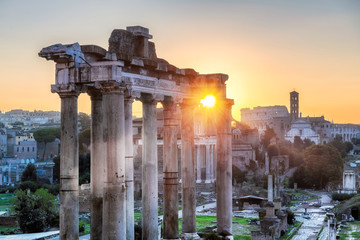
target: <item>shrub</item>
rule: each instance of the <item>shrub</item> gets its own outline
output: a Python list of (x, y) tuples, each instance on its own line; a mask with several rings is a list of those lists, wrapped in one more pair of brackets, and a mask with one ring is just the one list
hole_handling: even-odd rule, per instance
[(41, 188), (41, 184), (37, 182), (31, 181), (25, 181), (20, 184), (19, 189), (23, 190), (24, 191), (28, 190), (28, 189), (32, 192), (34, 192), (40, 188)]
[(340, 193), (334, 192), (331, 196), (332, 200), (342, 201), (351, 199), (353, 197), (356, 195), (355, 193), (353, 194)]
[(222, 238), (218, 235), (215, 233), (210, 233), (208, 234), (207, 234), (204, 236), (204, 240), (221, 240)]
[(55, 201), (55, 197), (46, 190), (44, 189), (38, 189), (35, 193), (31, 193), (27, 194), (26, 191), (20, 190), (16, 191), (15, 196), (11, 201), (13, 205), (13, 210), (17, 216), (20, 228), (24, 233), (30, 233), (39, 232), (43, 231), (48, 228), (53, 221), (56, 214)]

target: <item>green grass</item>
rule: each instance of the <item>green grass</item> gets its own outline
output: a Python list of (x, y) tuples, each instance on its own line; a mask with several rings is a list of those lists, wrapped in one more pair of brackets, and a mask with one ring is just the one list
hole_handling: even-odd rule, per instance
[(0, 233), (3, 232), (8, 231), (6, 230), (11, 231), (16, 230), (20, 230), (20, 228), (18, 227), (12, 227), (0, 226)]
[(0, 194), (0, 211), (5, 211), (6, 209), (11, 207), (10, 200), (14, 195), (15, 194), (9, 193), (3, 193), (5, 194)]
[(292, 230), (296, 228), (297, 229), (299, 229), (303, 223), (299, 221), (297, 222), (293, 225), (294, 226), (289, 227), (287, 232), (286, 232), (285, 236), (279, 238), (279, 240), (284, 240), (291, 239), (295, 234), (297, 231), (298, 230), (294, 230), (292, 233)]
[(234, 240), (251, 240), (251, 236), (239, 235), (235, 236), (234, 235)]

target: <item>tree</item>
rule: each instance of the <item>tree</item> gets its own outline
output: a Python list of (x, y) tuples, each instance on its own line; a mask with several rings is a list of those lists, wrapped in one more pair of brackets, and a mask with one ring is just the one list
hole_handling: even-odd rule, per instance
[(5, 127), (4, 123), (0, 122), (0, 128), (5, 128)]
[(82, 131), (86, 129), (90, 129), (90, 126), (91, 120), (89, 115), (85, 113), (80, 112), (78, 116), (78, 121), (80, 124), (81, 129)]
[(267, 146), (271, 143), (271, 139), (276, 138), (277, 135), (276, 134), (273, 128), (271, 128), (268, 126), (267, 126), (265, 131), (263, 135), (262, 136), (261, 142), (264, 147), (267, 148)]
[(348, 153), (352, 150), (353, 150), (354, 147), (352, 143), (348, 141), (347, 141), (343, 143), (345, 144), (345, 149), (346, 153)]
[(31, 163), (29, 163), (24, 170), (21, 177), (21, 181), (23, 182), (28, 181), (32, 181), (36, 182), (37, 180), (37, 173), (35, 165)]
[(46, 190), (41, 188), (34, 193), (27, 194), (26, 191), (19, 190), (15, 192), (15, 197), (10, 200), (13, 206), (13, 210), (17, 216), (20, 228), (24, 233), (28, 233), (41, 232), (45, 230), (49, 227), (51, 222), (53, 222), (53, 218), (56, 217), (55, 197)]
[(89, 183), (90, 181), (90, 155), (89, 153), (87, 154), (80, 154), (79, 157), (79, 184)]
[(53, 181), (57, 183), (59, 183), (60, 179), (60, 156), (57, 156), (53, 158), (53, 162), (55, 163), (53, 170)]
[(302, 139), (298, 136), (295, 136), (294, 138), (294, 142), (293, 144), (294, 148), (298, 150), (299, 151), (303, 150), (304, 148), (304, 143)]
[(57, 138), (61, 139), (60, 138), (60, 128), (43, 128), (34, 132), (34, 135), (33, 133), (35, 140), (39, 143), (43, 143), (45, 144), (43, 153), (42, 160), (44, 160), (46, 149), (47, 142), (48, 143), (52, 142)]
[(80, 133), (79, 138), (79, 152), (82, 153), (88, 153), (89, 151), (88, 146), (89, 148), (91, 137), (91, 132), (90, 128), (87, 128)]
[(271, 162), (271, 158), (274, 156), (278, 156), (280, 155), (280, 151), (278, 146), (274, 144), (270, 144), (267, 148), (267, 150), (268, 156)]
[(343, 160), (338, 150), (334, 147), (330, 145), (313, 145), (305, 150), (304, 155), (305, 169), (308, 182), (310, 182), (317, 188), (324, 188), (328, 183), (336, 185), (340, 183), (342, 178), (343, 168)]

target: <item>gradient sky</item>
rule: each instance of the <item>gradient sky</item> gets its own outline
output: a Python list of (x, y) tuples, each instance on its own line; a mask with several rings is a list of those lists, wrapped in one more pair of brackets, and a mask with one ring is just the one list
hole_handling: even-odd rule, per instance
[[(192, 68), (201, 73), (225, 73), (229, 75), (227, 93), (229, 98), (234, 98), (233, 116), (240, 120), (240, 108), (273, 105), (285, 105), (289, 108), (289, 92), (295, 89), (300, 93), (300, 110), (304, 116), (321, 116), (338, 123), (360, 123), (360, 1), (332, 0), (271, 1), (267, 0), (259, 1), (254, 0), (244, 1), (237, 0), (213, 1), (162, 0), (152, 1), (103, 1), (81, 0), (74, 1), (24, 0), (0, 0), (0, 111), (22, 108), (28, 110), (60, 110), (60, 101), (58, 95), (50, 93), (50, 86), (54, 81), (54, 63), (38, 57), (37, 53), (44, 47), (57, 43), (74, 43), (99, 45), (107, 49), (108, 45), (107, 41), (113, 29), (124, 29), (128, 26), (139, 25), (149, 28), (156, 46), (158, 56), (181, 68)], [(90, 112), (90, 101), (87, 95), (82, 95), (79, 100), (79, 111)], [(140, 115), (140, 109), (138, 104), (134, 110), (134, 114)]]

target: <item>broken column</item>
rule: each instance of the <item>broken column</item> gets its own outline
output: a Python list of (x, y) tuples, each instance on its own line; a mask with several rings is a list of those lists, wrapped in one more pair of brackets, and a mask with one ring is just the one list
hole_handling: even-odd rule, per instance
[(102, 239), (126, 239), (126, 206), (125, 197), (126, 193), (125, 180), (125, 130), (124, 107), (124, 89), (117, 82), (107, 81), (102, 84), (104, 119), (105, 123), (104, 126), (107, 155), (106, 167), (107, 168), (104, 185), (103, 212), (103, 226)]
[(163, 222), (164, 226), (163, 239), (179, 239), (178, 220), (178, 172), (177, 149), (177, 129), (176, 108), (176, 104), (171, 97), (165, 97), (163, 103), (164, 111), (163, 109), (164, 119), (164, 127), (163, 131), (164, 135), (163, 140), (164, 144), (163, 149), (163, 162), (164, 184), (164, 213)]
[(143, 106), (143, 118), (142, 137), (143, 141), (142, 150), (142, 236), (144, 240), (149, 240), (158, 239), (158, 180), (157, 147), (157, 136), (156, 113), (156, 106), (157, 102), (152, 94), (141, 94), (141, 99)]
[(135, 238), (134, 227), (134, 184), (133, 177), (134, 173), (133, 152), (133, 138), (132, 109), (133, 97), (126, 97), (124, 103), (125, 125), (125, 167), (126, 171), (125, 175), (126, 191), (126, 240), (132, 240)]
[(105, 172), (105, 168), (106, 150), (103, 139), (103, 113), (102, 96), (101, 91), (94, 89), (88, 91), (91, 98), (91, 169), (91, 182), (90, 180), (91, 188), (91, 227), (90, 232), (92, 240), (101, 240), (102, 238), (103, 207), (103, 188)]
[(78, 181), (79, 173), (78, 148), (78, 122), (77, 103), (79, 92), (71, 89), (68, 91), (57, 91), (61, 99), (61, 129), (63, 129), (61, 132), (60, 159), (60, 233), (59, 240), (79, 239), (79, 186), (79, 179)]
[(195, 104), (192, 99), (184, 99), (181, 105), (182, 120), (181, 121), (181, 169), (182, 191), (182, 211), (183, 215), (182, 228), (182, 233), (181, 235), (182, 239), (200, 239), (196, 231), (196, 191), (194, 157), (193, 155), (194, 151), (194, 119), (193, 115)]
[(216, 184), (217, 216), (217, 231), (220, 235), (227, 236), (232, 236), (232, 149), (231, 122), (231, 108), (233, 104), (233, 100), (225, 99), (221, 100), (217, 106), (222, 113), (218, 115), (217, 122), (217, 140), (216, 144), (217, 148)]

